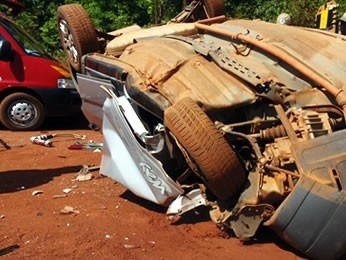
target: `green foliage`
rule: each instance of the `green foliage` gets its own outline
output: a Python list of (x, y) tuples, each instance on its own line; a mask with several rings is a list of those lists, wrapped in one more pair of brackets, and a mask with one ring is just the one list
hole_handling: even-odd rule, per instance
[(324, 4), (326, 2), (319, 0), (292, 0), (289, 4), (289, 10), (292, 20), (292, 24), (295, 25), (302, 25), (308, 27), (314, 27), (315, 22), (315, 15), (320, 5)]
[[(284, 1), (272, 0), (250, 0), (246, 1), (240, 0), (235, 0), (231, 1), (226, 1), (226, 7), (228, 12), (231, 17), (241, 18), (260, 19), (271, 22), (275, 22), (278, 15), (283, 12), (287, 13), (291, 16), (293, 25), (310, 27), (314, 27), (315, 21), (315, 15), (319, 7), (324, 4), (328, 2), (324, 0), (288, 0)], [(336, 1), (339, 5), (339, 18), (346, 10), (346, 0), (339, 0), (341, 1)]]
[(260, 19), (271, 22), (275, 22), (277, 17), (281, 13), (286, 13), (290, 14), (294, 24), (296, 25), (312, 27), (316, 11), (321, 4), (326, 2), (322, 0), (289, 0), (285, 1), (273, 0), (250, 0), (246, 1), (238, 0), (234, 0), (230, 2), (232, 3), (226, 5), (227, 9), (230, 13), (232, 17), (256, 19)]
[[(110, 0), (106, 1), (88, 0), (82, 0), (78, 1), (70, 0), (21, 0), (26, 6), (25, 10), (13, 19), (34, 37), (43, 44), (47, 51), (57, 58), (63, 56), (58, 36), (56, 13), (57, 7), (63, 4), (72, 3), (80, 3), (88, 12), (96, 28), (101, 31), (107, 32), (136, 23), (141, 26), (148, 26), (155, 23), (166, 22), (175, 16), (182, 10), (184, 1), (182, 0), (171, 1), (167, 0)], [(328, 1), (321, 0), (225, 0), (226, 9), (229, 16), (237, 18), (261, 19), (266, 21), (275, 22), (278, 15), (283, 12), (290, 14), (294, 25), (313, 27), (314, 25), (315, 14), (320, 6)], [(341, 16), (346, 10), (346, 0), (338, 1)], [(7, 12), (5, 6), (0, 6), (0, 10)]]
[(94, 25), (98, 30), (106, 32), (121, 28), (136, 23), (142, 26), (148, 24), (150, 21), (150, 15), (147, 10), (148, 10), (148, 2), (146, 1), (140, 2), (121, 0), (106, 1), (102, 2), (94, 1), (84, 1), (86, 0), (80, 2), (86, 10), (93, 21)]

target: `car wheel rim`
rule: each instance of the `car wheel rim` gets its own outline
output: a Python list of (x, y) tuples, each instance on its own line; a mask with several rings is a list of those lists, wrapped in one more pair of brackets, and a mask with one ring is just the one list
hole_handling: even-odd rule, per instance
[(33, 122), (35, 120), (37, 113), (37, 109), (30, 103), (26, 101), (22, 101), (12, 104), (9, 108), (9, 117), (13, 123), (24, 126), (29, 124)]
[(73, 37), (71, 32), (66, 21), (64, 20), (60, 20), (59, 25), (59, 29), (62, 37), (62, 41), (63, 47), (67, 53), (67, 54), (69, 57), (69, 59), (75, 63), (79, 62), (78, 61), (78, 53), (76, 47), (74, 43)]

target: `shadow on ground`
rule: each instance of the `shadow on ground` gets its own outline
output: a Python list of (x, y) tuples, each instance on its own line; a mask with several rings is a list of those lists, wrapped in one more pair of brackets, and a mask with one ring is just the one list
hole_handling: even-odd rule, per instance
[(268, 244), (273, 243), (277, 245), (280, 248), (285, 251), (292, 252), (296, 255), (302, 260), (307, 259), (304, 255), (293, 248), (284, 241), (278, 236), (277, 236), (275, 232), (269, 228), (264, 226), (260, 226), (256, 232), (255, 236), (250, 240), (245, 242), (244, 243), (245, 246), (249, 245), (258, 244)]
[(79, 114), (79, 115), (71, 117), (69, 117), (47, 118), (42, 126), (39, 130), (45, 131), (46, 130), (72, 130), (85, 129), (89, 129), (89, 124), (83, 114)]
[(160, 213), (164, 213), (166, 209), (161, 206), (156, 204), (152, 202), (139, 197), (134, 194), (129, 190), (126, 190), (122, 195), (121, 193), (120, 197), (140, 206), (141, 206), (151, 211), (160, 212)]
[(68, 173), (78, 172), (82, 169), (83, 165), (77, 165), (75, 166), (71, 166), (59, 168), (52, 169), (30, 170), (16, 170), (10, 171), (0, 172), (0, 194), (3, 193), (15, 192), (24, 189), (32, 188), (47, 183), (57, 176)]
[[(67, 117), (61, 117), (47, 118), (41, 127), (37, 130), (41, 131), (56, 130), (71, 130), (86, 129), (90, 129), (89, 124), (87, 120), (82, 113), (75, 116)], [(4, 126), (0, 123), (0, 130), (7, 130)]]

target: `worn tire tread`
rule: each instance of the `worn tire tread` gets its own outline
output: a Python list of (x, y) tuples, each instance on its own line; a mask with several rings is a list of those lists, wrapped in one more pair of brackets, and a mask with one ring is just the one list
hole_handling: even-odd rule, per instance
[[(79, 58), (88, 53), (95, 52), (99, 51), (99, 45), (97, 37), (97, 33), (90, 18), (88, 14), (83, 7), (79, 4), (68, 4), (60, 6), (57, 10), (58, 25), (61, 19), (66, 21), (73, 38), (74, 44), (77, 50)], [(64, 43), (63, 45), (64, 49), (68, 56), (70, 65), (76, 70), (80, 72), (81, 66), (81, 60), (79, 60), (75, 63), (70, 59), (69, 52), (65, 48)], [(63, 43), (63, 38), (59, 29), (59, 34), (61, 42)]]
[(164, 114), (164, 123), (198, 165), (205, 180), (207, 186), (215, 196), (221, 199), (229, 199), (241, 188), (245, 181), (245, 172), (237, 156), (233, 150), (222, 135), (216, 128), (213, 123), (198, 104), (190, 98), (185, 98), (167, 109)]

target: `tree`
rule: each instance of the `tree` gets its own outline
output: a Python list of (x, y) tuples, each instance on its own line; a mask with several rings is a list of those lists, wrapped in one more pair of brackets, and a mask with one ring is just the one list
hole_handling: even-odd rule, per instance
[[(78, 1), (86, 10), (89, 14), (96, 28), (102, 31), (111, 31), (129, 25), (136, 23), (142, 26), (150, 24), (153, 13), (152, 0), (128, 1), (130, 0), (111, 0), (107, 1), (87, 0)], [(39, 41), (42, 42), (46, 50), (54, 56), (59, 57), (63, 54), (58, 37), (58, 31), (56, 15), (56, 11), (59, 5), (71, 3), (77, 3), (72, 0), (61, 1), (63, 0), (22, 0), (26, 7), (24, 11), (17, 16), (12, 18), (28, 32), (34, 38)]]
[[(105, 32), (114, 30), (129, 25), (136, 23), (141, 26), (147, 26), (157, 23), (166, 22), (177, 15), (183, 9), (183, 4), (192, 0), (178, 0), (174, 1), (164, 0), (110, 0), (106, 1), (88, 0), (81, 0), (77, 2), (82, 4), (89, 14), (96, 28)], [(290, 14), (294, 25), (312, 27), (314, 26), (315, 15), (319, 6), (327, 2), (322, 0), (225, 0), (226, 9), (229, 16), (237, 18), (261, 19), (267, 21), (274, 22), (279, 14), (283, 12)], [(29, 34), (42, 43), (48, 52), (57, 57), (63, 55), (60, 43), (58, 37), (58, 32), (56, 16), (56, 10), (59, 5), (70, 3), (76, 3), (76, 1), (70, 0), (20, 0), (26, 5), (26, 9), (16, 17), (12, 17), (30, 33)], [(337, 1), (339, 6), (339, 17), (346, 11), (346, 0)], [(0, 6), (0, 10), (6, 11), (7, 10)]]
[(315, 15), (320, 5), (324, 4), (325, 2), (324, 1), (316, 0), (291, 0), (288, 6), (289, 7), (289, 11), (292, 19), (292, 24), (300, 26), (298, 25), (309, 27), (314, 27), (315, 25)]

